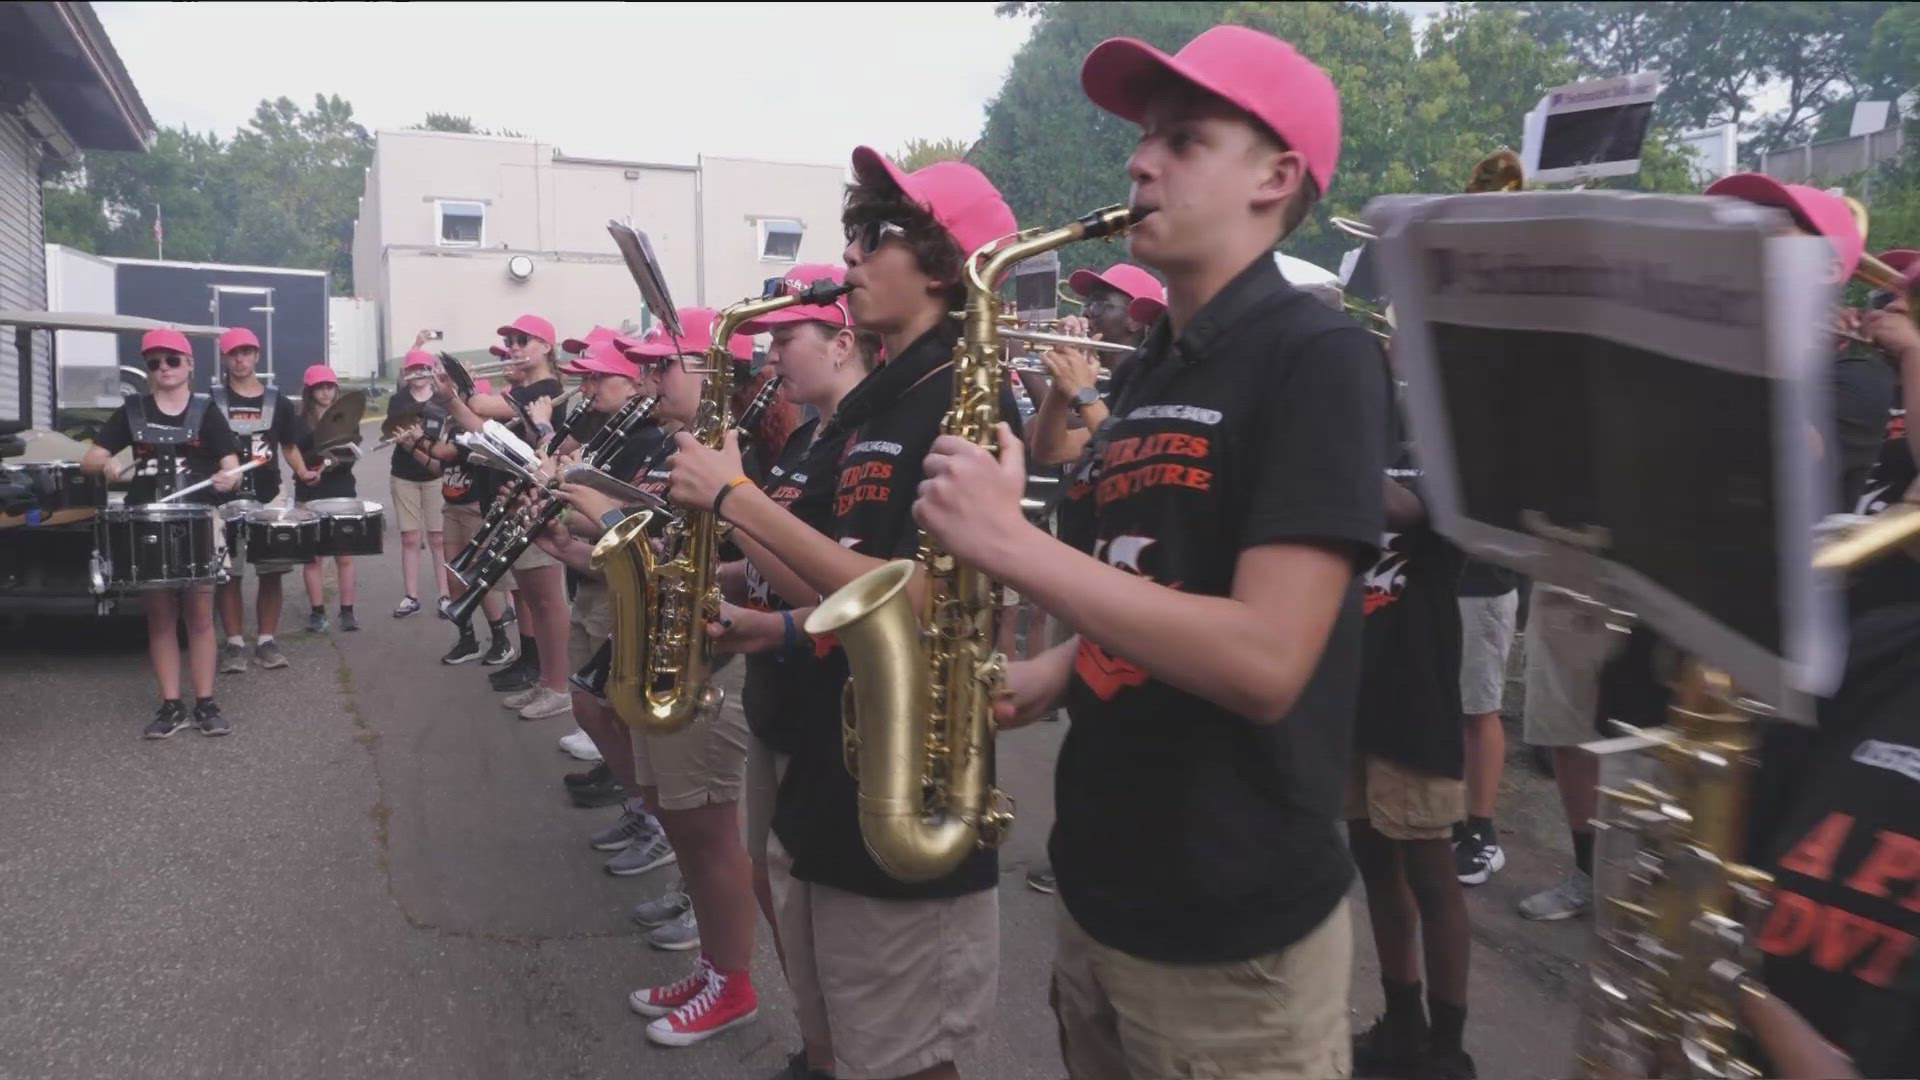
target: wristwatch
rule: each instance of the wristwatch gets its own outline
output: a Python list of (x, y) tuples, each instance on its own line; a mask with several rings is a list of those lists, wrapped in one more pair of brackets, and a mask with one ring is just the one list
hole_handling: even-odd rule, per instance
[(1087, 386), (1077, 391), (1070, 400), (1074, 410), (1078, 412), (1099, 400), (1099, 393), (1095, 387)]
[(599, 520), (603, 528), (610, 530), (625, 520), (628, 515), (626, 509), (616, 507), (602, 514)]

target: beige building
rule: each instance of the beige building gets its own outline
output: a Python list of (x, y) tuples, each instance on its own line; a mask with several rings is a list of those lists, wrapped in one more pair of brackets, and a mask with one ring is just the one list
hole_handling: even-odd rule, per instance
[(842, 164), (810, 165), (702, 156), (693, 166), (568, 157), (538, 140), (408, 130), (378, 132), (353, 239), (354, 293), (375, 302), (385, 372), (391, 372), (420, 329), (440, 330), (449, 351), (483, 349), (496, 341), (495, 329), (524, 311), (551, 319), (562, 337), (584, 333), (597, 323), (639, 329), (648, 324), (638, 293), (605, 227), (609, 220), (628, 222), (649, 234), (677, 304), (718, 306), (759, 292), (765, 279), (779, 276), (796, 262), (837, 262), (844, 245), (839, 219), (847, 170)]

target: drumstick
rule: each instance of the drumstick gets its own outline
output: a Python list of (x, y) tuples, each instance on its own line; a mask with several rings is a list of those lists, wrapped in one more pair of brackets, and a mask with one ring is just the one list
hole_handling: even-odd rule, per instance
[(263, 455), (250, 460), (246, 463), (222, 473), (217, 473), (212, 477), (179, 490), (157, 501), (167, 503), (212, 486), (216, 480), (223, 476), (238, 476), (265, 463), (267, 459)]

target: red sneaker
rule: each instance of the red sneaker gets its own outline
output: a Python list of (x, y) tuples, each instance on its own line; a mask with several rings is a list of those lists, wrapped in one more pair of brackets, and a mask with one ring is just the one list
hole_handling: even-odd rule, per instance
[(649, 1041), (668, 1046), (690, 1045), (752, 1020), (757, 1016), (757, 997), (749, 974), (742, 972), (729, 976), (714, 971), (703, 988), (680, 1008), (648, 1025), (646, 1032)]
[(707, 959), (702, 956), (691, 974), (672, 984), (635, 990), (629, 996), (630, 1007), (638, 1014), (650, 1018), (665, 1017), (695, 999), (707, 986), (714, 973)]

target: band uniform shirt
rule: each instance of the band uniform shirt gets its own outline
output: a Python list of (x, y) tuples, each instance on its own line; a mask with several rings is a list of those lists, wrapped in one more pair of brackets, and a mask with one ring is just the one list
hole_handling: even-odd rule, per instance
[[(1348, 772), (1361, 647), (1360, 588), (1355, 577), (1317, 665), (1287, 717), (1265, 725), (1163, 682), (1082, 634), (1066, 703), (1072, 719), (1056, 766), (1056, 821), (1049, 847), (1063, 901), (1078, 925), (1104, 945), (1147, 959), (1179, 963), (1242, 960), (1284, 949), (1317, 927), (1344, 895), (1353, 871), (1337, 830)], [(1111, 566), (1191, 594), (1230, 596), (1237, 557), (1247, 548), (1277, 543), (1326, 545), (1350, 557), (1356, 572), (1372, 562), (1384, 525), (1382, 483), (1390, 393), (1378, 349), (1360, 327), (1288, 284), (1264, 253), (1199, 311), (1177, 340), (1162, 318), (1112, 387), (1113, 417), (1095, 437), (1093, 555)], [(1152, 852), (1154, 872), (1141, 873), (1141, 852)]]
[[(808, 482), (791, 507), (795, 515), (850, 549), (877, 559), (912, 558), (919, 552), (920, 532), (911, 515), (927, 454), (953, 398), (951, 361), (960, 326), (953, 320), (944, 321), (876, 369), (846, 395), (807, 458)], [(808, 695), (792, 694), (787, 702), (793, 742), (791, 761), (778, 790), (772, 827), (793, 859), (794, 877), (871, 898), (904, 900), (950, 898), (995, 888), (998, 877), (997, 854), (978, 848), (946, 876), (915, 885), (896, 881), (879, 868), (868, 853), (858, 827), (856, 782), (847, 770), (842, 749), (842, 690), (849, 672), (844, 651), (833, 640), (814, 638), (812, 654), (788, 662), (825, 665), (826, 671), (797, 670), (789, 675)], [(1018, 407), (1002, 392), (1002, 417), (1018, 431)]]
[(474, 506), (490, 499), (482, 474), (491, 471), (472, 463), (470, 451), (455, 443), (455, 460), (442, 462), (441, 482), (443, 503), (448, 506)]
[[(410, 392), (404, 390), (392, 396), (389, 406), (389, 421), (412, 421), (420, 427), (425, 438), (437, 441), (445, 436), (449, 417), (448, 409), (437, 396), (430, 396), (424, 401), (414, 398)], [(396, 446), (391, 455), (390, 475), (395, 478), (415, 482), (426, 482), (436, 479), (434, 472), (409, 452)]]
[(1832, 376), (1835, 427), (1837, 442), (1837, 478), (1840, 485), (1841, 509), (1853, 509), (1867, 490), (1869, 476), (1882, 453), (1889, 419), (1899, 399), (1899, 377), (1877, 352), (1853, 347), (1836, 360)]
[[(1460, 684), (1462, 625), (1456, 586), (1464, 556), (1426, 521), (1382, 535), (1380, 551), (1372, 567), (1362, 576), (1363, 646), (1356, 726), (1356, 749), (1424, 775), (1461, 778), (1464, 752)], [(1421, 473), (1408, 446), (1388, 470), (1386, 476), (1422, 497)]]
[(1920, 798), (1920, 665), (1920, 602), (1878, 606), (1854, 622), (1847, 674), (1837, 695), (1823, 704), (1811, 752), (1797, 747), (1786, 764), (1799, 773), (1778, 827), (1760, 851), (1759, 864), (1775, 876), (1775, 897), (1757, 935), (1766, 986), (1854, 1059), (1861, 1075), (1869, 1077), (1920, 1077)]
[[(1899, 386), (1894, 386), (1892, 404), (1885, 415), (1879, 450), (1852, 511), (1865, 515), (1877, 514), (1902, 501), (1920, 472), (1908, 441), (1908, 418)], [(1857, 612), (1880, 604), (1898, 601), (1920, 601), (1920, 560), (1901, 552), (1884, 557), (1849, 576), (1849, 605)]]
[[(191, 397), (187, 408), (179, 413), (162, 412), (152, 394), (135, 399), (148, 427), (177, 431), (181, 439), (177, 449), (171, 451), (136, 441), (128, 404), (123, 403), (112, 413), (94, 441), (111, 455), (132, 446), (135, 458), (129, 475), (126, 506), (156, 502), (159, 497), (214, 475), (224, 457), (239, 454), (239, 443), (222, 413), (202, 395), (195, 395), (201, 402), (202, 414), (197, 432), (185, 433), (181, 429), (194, 408)], [(214, 493), (209, 490), (204, 502), (212, 503)]]
[(225, 417), (239, 444), (238, 456), (244, 461), (264, 456), (265, 463), (241, 475), (235, 490), (220, 497), (221, 502), (244, 499), (268, 503), (277, 498), (281, 490), (280, 451), (282, 447), (300, 444), (304, 431), (297, 409), (285, 395), (270, 387), (263, 387), (263, 394), (251, 396), (235, 393), (229, 386), (218, 386), (211, 397)]
[(318, 468), (325, 463), (317, 484), (309, 485), (295, 476), (294, 495), (296, 502), (302, 503), (325, 499), (357, 497), (356, 481), (353, 470), (356, 459), (349, 457), (336, 458), (323, 452), (315, 445), (310, 432), (303, 423), (298, 443), (303, 459), (310, 468)]

